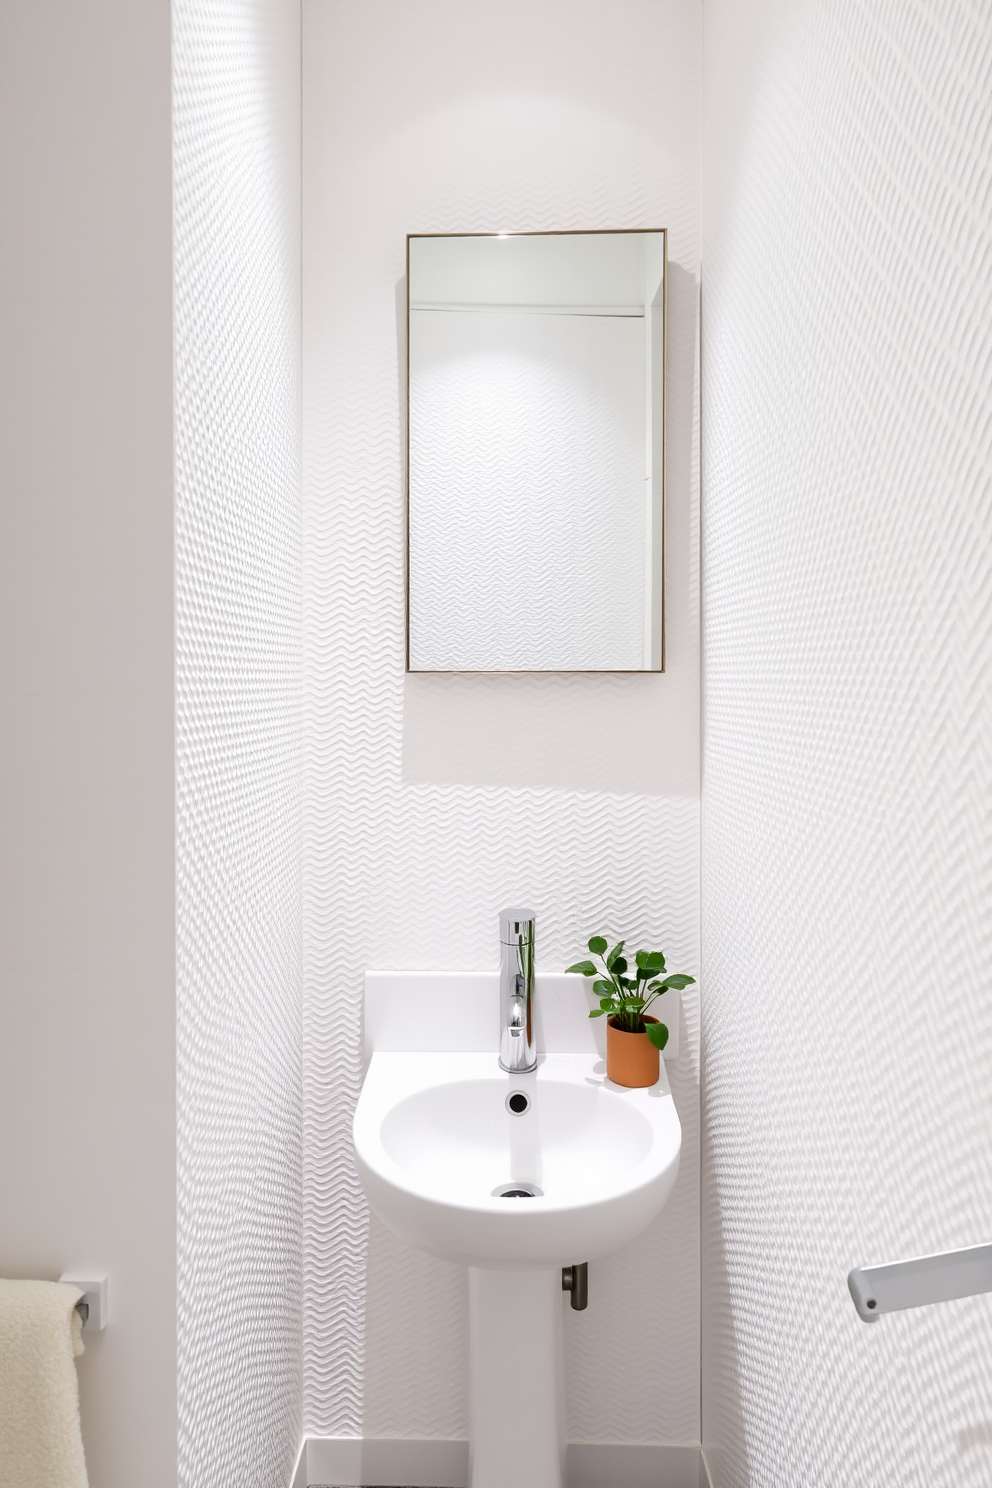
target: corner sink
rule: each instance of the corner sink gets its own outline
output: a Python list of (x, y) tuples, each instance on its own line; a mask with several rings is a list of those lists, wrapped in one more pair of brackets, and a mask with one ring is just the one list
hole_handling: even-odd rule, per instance
[(642, 1232), (663, 1207), (678, 1171), (681, 1131), (664, 1068), (658, 1083), (647, 1089), (628, 1089), (609, 1082), (598, 1053), (545, 1053), (532, 1074), (508, 1075), (499, 1069), (496, 1054), (381, 1051), (373, 1054), (354, 1119), (354, 1146), (360, 1178), (371, 1206), (399, 1237), (431, 1253), (471, 1267), (521, 1269), (569, 1264), (608, 1255)]
[[(606, 1079), (600, 1024), (588, 1019), (589, 994), (582, 977), (554, 973), (536, 978), (536, 1070), (508, 1074), (499, 1065), (499, 977), (490, 973), (366, 972), (365, 1037), (369, 1064), (352, 1126), (358, 1176), (373, 1210), (402, 1240), (469, 1269), (469, 1488), (564, 1488), (565, 1428), (561, 1268), (611, 1254), (645, 1229), (664, 1206), (676, 1180), (682, 1134), (663, 1063), (658, 1083), (648, 1089), (626, 1089)], [(679, 1022), (677, 997), (669, 993), (672, 1036), (665, 1055), (677, 1056)], [(595, 1277), (590, 1278), (590, 1306), (595, 1307)]]

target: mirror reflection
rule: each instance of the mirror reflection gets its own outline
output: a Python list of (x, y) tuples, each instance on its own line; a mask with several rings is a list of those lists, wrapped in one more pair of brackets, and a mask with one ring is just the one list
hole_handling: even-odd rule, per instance
[(418, 671), (660, 671), (664, 666), (663, 597), (666, 234), (659, 231), (492, 235), (411, 235), (408, 240), (408, 670)]

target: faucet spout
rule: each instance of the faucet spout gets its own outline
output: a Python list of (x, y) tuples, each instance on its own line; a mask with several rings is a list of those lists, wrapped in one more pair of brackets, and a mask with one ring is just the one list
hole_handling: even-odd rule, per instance
[(501, 964), (500, 969), (500, 1067), (511, 1074), (533, 1071), (537, 1065), (533, 1018), (534, 969), (534, 938), (535, 916), (531, 910), (509, 909), (500, 913)]

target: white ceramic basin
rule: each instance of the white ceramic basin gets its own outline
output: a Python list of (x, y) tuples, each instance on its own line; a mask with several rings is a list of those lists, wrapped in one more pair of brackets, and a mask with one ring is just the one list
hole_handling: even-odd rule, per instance
[[(656, 1086), (634, 1091), (609, 1082), (598, 1054), (550, 1053), (542, 1056), (534, 1074), (513, 1077), (499, 1070), (496, 1053), (379, 1052), (373, 1055), (354, 1117), (354, 1146), (360, 1179), (373, 1209), (398, 1236), (430, 1252), (472, 1267), (525, 1269), (584, 1261), (613, 1252), (642, 1231), (661, 1210), (675, 1182), (682, 1133), (664, 1069)], [(505, 1105), (510, 1094), (524, 1094), (529, 1104), (524, 1114), (513, 1114)], [(501, 1197), (497, 1191), (507, 1186), (540, 1190), (535, 1197)]]

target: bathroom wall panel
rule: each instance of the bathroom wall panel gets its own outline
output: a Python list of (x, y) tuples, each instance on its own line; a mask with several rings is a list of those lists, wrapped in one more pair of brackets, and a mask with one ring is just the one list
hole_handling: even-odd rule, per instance
[[(306, 1265), (306, 1428), (313, 1433), (406, 1437), (466, 1434), (467, 1315), (464, 1273), (399, 1244), (366, 1210), (350, 1158), (350, 1119), (359, 1086), (362, 968), (496, 966), (497, 909), (523, 899), (537, 908), (540, 965), (563, 969), (598, 928), (665, 945), (679, 969), (698, 967), (697, 605), (695, 527), (698, 7), (687, 0), (612, 3), (304, 0), (304, 456), (307, 739), (304, 886)], [(669, 671), (662, 677), (404, 677), (403, 363), (404, 237), (410, 231), (669, 226), (672, 275), (669, 427)], [(566, 1315), (570, 1436), (593, 1441), (698, 1440), (698, 1249), (696, 1000), (687, 996), (685, 1059), (671, 1070), (686, 1137), (680, 1182), (663, 1218), (612, 1267), (593, 1264), (589, 1312)]]
[(239, 1482), (286, 1488), (301, 1434), (301, 807), (300, 196), (299, 7), (290, 0), (256, 0), (240, 6), (213, 0), (177, 0), (174, 11), (176, 556), (177, 606), (180, 1483), (189, 1487)]
[(846, 1290), (848, 1268), (992, 1238), (992, 859), (989, 848), (992, 716), (992, 450), (988, 392), (992, 329), (992, 13), (987, 4), (716, 1), (707, 5), (705, 380), (704, 1136), (704, 1439), (717, 1488), (899, 1484), (978, 1488), (992, 1480), (992, 1298), (970, 1300), (860, 1323)]
[(78, 1366), (83, 1437), (91, 1483), (102, 1488), (174, 1488), (176, 1477), (175, 1017), (170, 190), (170, 12), (168, 0), (6, 0), (0, 7), (0, 943), (0, 1276), (57, 1278), (64, 1270), (104, 1269), (109, 1276), (110, 1326), (88, 1335)]

